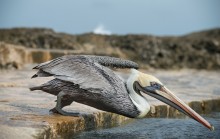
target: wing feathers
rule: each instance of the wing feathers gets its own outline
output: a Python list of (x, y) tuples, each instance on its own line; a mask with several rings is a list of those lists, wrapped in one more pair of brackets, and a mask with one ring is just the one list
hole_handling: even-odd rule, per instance
[(79, 57), (75, 57), (75, 58), (66, 59), (62, 58), (56, 59), (46, 63), (41, 64), (35, 67), (36, 68), (52, 75), (56, 78), (59, 79), (66, 81), (72, 82), (75, 84), (79, 84), (80, 86), (80, 88), (87, 89), (93, 88), (106, 89), (111, 86), (107, 83), (107, 82), (105, 78), (100, 74), (98, 70), (99, 70), (95, 64), (91, 62), (86, 58)]
[(69, 55), (67, 56), (60, 57), (50, 61), (37, 65), (34, 69), (39, 69), (39, 71), (32, 77), (40, 77), (53, 76), (58, 79), (66, 81), (72, 82), (75, 84), (79, 84), (80, 88), (87, 89), (92, 89), (107, 90), (111, 89), (112, 86), (110, 78), (114, 79), (119, 80), (117, 75), (115, 75), (113, 71), (103, 66), (117, 67), (124, 68), (132, 68), (136, 67), (137, 69), (137, 64), (131, 61), (126, 60), (122, 60), (118, 58), (109, 57), (103, 56), (79, 55), (73, 56), (74, 55)]
[(133, 68), (138, 69), (138, 64), (134, 62), (129, 60), (125, 60), (118, 58), (106, 56), (97, 56), (87, 55), (87, 57), (93, 60), (93, 61), (98, 63), (104, 66), (112, 67), (121, 68)]
[(110, 67), (123, 68), (133, 68), (138, 69), (138, 64), (132, 61), (128, 60), (124, 60), (119, 58), (105, 56), (101, 56), (85, 55), (66, 55), (68, 56), (63, 56), (47, 62), (43, 63), (40, 64), (33, 68), (34, 69), (38, 69), (45, 66), (54, 66), (58, 63), (60, 63), (66, 60), (71, 59), (75, 59), (77, 58), (90, 60), (90, 62), (96, 62), (100, 64), (101, 65)]

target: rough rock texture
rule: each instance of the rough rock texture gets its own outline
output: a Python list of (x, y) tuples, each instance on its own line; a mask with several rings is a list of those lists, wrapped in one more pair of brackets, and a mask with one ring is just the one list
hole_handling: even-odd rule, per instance
[[(76, 111), (87, 114), (83, 117), (64, 116), (56, 114), (50, 114), (49, 110), (55, 106), (56, 97), (48, 94), (41, 91), (37, 91), (31, 92), (28, 88), (37, 84), (40, 84), (51, 79), (49, 78), (41, 78), (32, 80), (30, 76), (37, 71), (23, 70), (12, 70), (10, 71), (6, 70), (2, 70), (0, 73), (0, 124), (0, 139), (10, 139), (17, 138), (21, 139), (40, 138), (70, 138), (74, 133), (85, 130), (89, 130), (98, 128), (102, 127), (104, 128), (118, 125), (127, 119), (126, 117), (114, 114), (101, 111), (94, 108), (90, 107), (80, 104), (74, 103), (70, 106), (66, 108), (69, 111)], [(30, 69), (30, 67), (27, 68)]]
[[(69, 111), (86, 113), (86, 116), (82, 117), (78, 117), (64, 116), (56, 114), (50, 114), (49, 110), (55, 106), (56, 97), (40, 91), (29, 91), (28, 87), (43, 83), (51, 79), (47, 78), (29, 79), (36, 71), (29, 70), (34, 66), (28, 66), (22, 70), (1, 70), (0, 75), (0, 139), (11, 139), (15, 138), (19, 139), (42, 138), (71, 138), (75, 133), (86, 130), (96, 129), (101, 127), (105, 128), (115, 126), (127, 121), (128, 118), (116, 114), (104, 112), (91, 107), (76, 103), (74, 103), (66, 108), (65, 109)], [(219, 72), (192, 71), (190, 70), (182, 70), (180, 71), (154, 71), (150, 73), (156, 76), (171, 90), (184, 101), (190, 105), (193, 109), (199, 113), (208, 113), (212, 111), (220, 111), (220, 90), (219, 86), (220, 82), (219, 76)], [(147, 117), (185, 117), (180, 112), (151, 97), (146, 96), (151, 106), (151, 110)], [(123, 78), (127, 78), (128, 75), (123, 73), (119, 73)]]
[(19, 69), (23, 67), (24, 63), (30, 63), (31, 61), (29, 53), (26, 51), (24, 47), (20, 46), (12, 45), (1, 42), (0, 43), (0, 69), (3, 68), (14, 68)]
[(148, 35), (96, 35), (91, 33), (79, 35), (71, 35), (63, 33), (57, 33), (50, 29), (28, 28), (17, 28), (15, 29), (0, 29), (0, 41), (3, 41), (7, 43), (16, 44), (22, 45), (28, 48), (56, 49), (67, 50), (71, 50), (75, 53), (82, 54), (86, 54), (107, 55), (129, 59), (139, 63), (141, 67), (150, 68), (177, 69), (182, 68), (209, 69), (220, 69), (220, 29), (216, 29), (199, 32), (177, 37), (159, 37)]

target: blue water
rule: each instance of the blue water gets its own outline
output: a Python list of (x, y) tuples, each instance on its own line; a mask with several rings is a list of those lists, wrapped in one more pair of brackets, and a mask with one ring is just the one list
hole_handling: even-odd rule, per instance
[(73, 139), (128, 139), (181, 139), (220, 139), (220, 112), (216, 112), (208, 115), (203, 115), (213, 126), (214, 124), (215, 130), (211, 131), (192, 119), (186, 118), (188, 119), (176, 119), (156, 118), (152, 118), (142, 119), (132, 120), (130, 123), (124, 124), (120, 126), (107, 129), (101, 129), (89, 131), (85, 131), (80, 133), (76, 135), (74, 135)]

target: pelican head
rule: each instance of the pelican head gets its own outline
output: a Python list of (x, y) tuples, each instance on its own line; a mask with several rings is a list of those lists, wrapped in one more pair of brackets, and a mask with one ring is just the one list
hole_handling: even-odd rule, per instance
[(140, 112), (139, 116), (136, 118), (141, 118), (145, 116), (149, 112), (150, 108), (150, 107), (146, 99), (141, 93), (144, 93), (153, 97), (173, 107), (188, 116), (192, 118), (211, 130), (214, 130), (214, 127), (208, 122), (198, 114), (181, 100), (173, 93), (167, 88), (155, 77), (138, 71), (134, 69), (131, 69), (131, 74), (127, 81), (127, 87), (129, 94), (130, 97), (132, 101), (136, 106)]

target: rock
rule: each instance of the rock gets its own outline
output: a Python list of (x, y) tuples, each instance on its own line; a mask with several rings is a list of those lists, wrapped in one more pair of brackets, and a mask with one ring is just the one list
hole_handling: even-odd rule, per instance
[[(82, 104), (74, 103), (67, 107), (65, 107), (66, 110), (74, 112), (75, 111), (84, 113), (87, 115), (83, 117), (62, 116), (62, 115), (48, 113), (50, 112), (48, 111), (55, 106), (56, 97), (41, 91), (30, 92), (29, 87), (44, 83), (52, 78), (41, 78), (31, 79), (31, 76), (37, 71), (32, 71), (30, 70), (33, 65), (25, 66), (25, 69), (19, 70), (4, 70), (0, 71), (0, 104), (0, 138), (20, 138), (24, 139), (28, 138), (71, 138), (76, 133), (87, 130), (92, 130), (100, 128), (108, 128), (114, 126), (121, 125), (129, 120), (129, 118), (115, 114), (102, 111)], [(175, 71), (154, 71), (149, 74), (153, 74), (159, 78), (171, 90), (181, 99), (187, 103), (197, 112), (201, 114), (208, 113), (212, 111), (220, 111), (220, 92), (213, 91), (219, 88), (220, 81), (219, 76), (219, 72), (212, 72), (187, 70)], [(146, 95), (147, 99), (151, 106), (151, 109), (147, 117), (153, 117), (168, 118), (175, 117), (177, 118), (186, 116), (176, 110), (153, 98)], [(124, 78), (127, 78), (128, 75), (124, 73), (116, 72)]]
[(25, 49), (27, 48), (20, 46), (14, 45), (3, 43), (5, 42), (0, 42), (0, 68), (13, 68), (20, 69), (22, 68), (24, 64), (32, 62), (31, 61), (27, 51)]
[[(78, 35), (73, 35), (62, 33), (57, 33), (50, 29), (36, 28), (17, 28), (13, 29), (0, 29), (0, 40), (10, 44), (21, 45), (28, 48), (40, 49), (44, 49), (45, 51), (52, 50), (62, 50), (75, 51), (72, 53), (79, 54), (88, 54), (105, 55), (112, 56), (129, 59), (139, 63), (141, 68), (147, 68), (178, 69), (182, 68), (205, 69), (211, 70), (216, 69), (220, 69), (220, 29), (216, 29), (208, 30), (200, 32), (188, 34), (183, 36), (173, 37), (160, 37), (148, 35), (99, 35), (90, 33)], [(34, 57), (40, 57), (35, 55)]]

